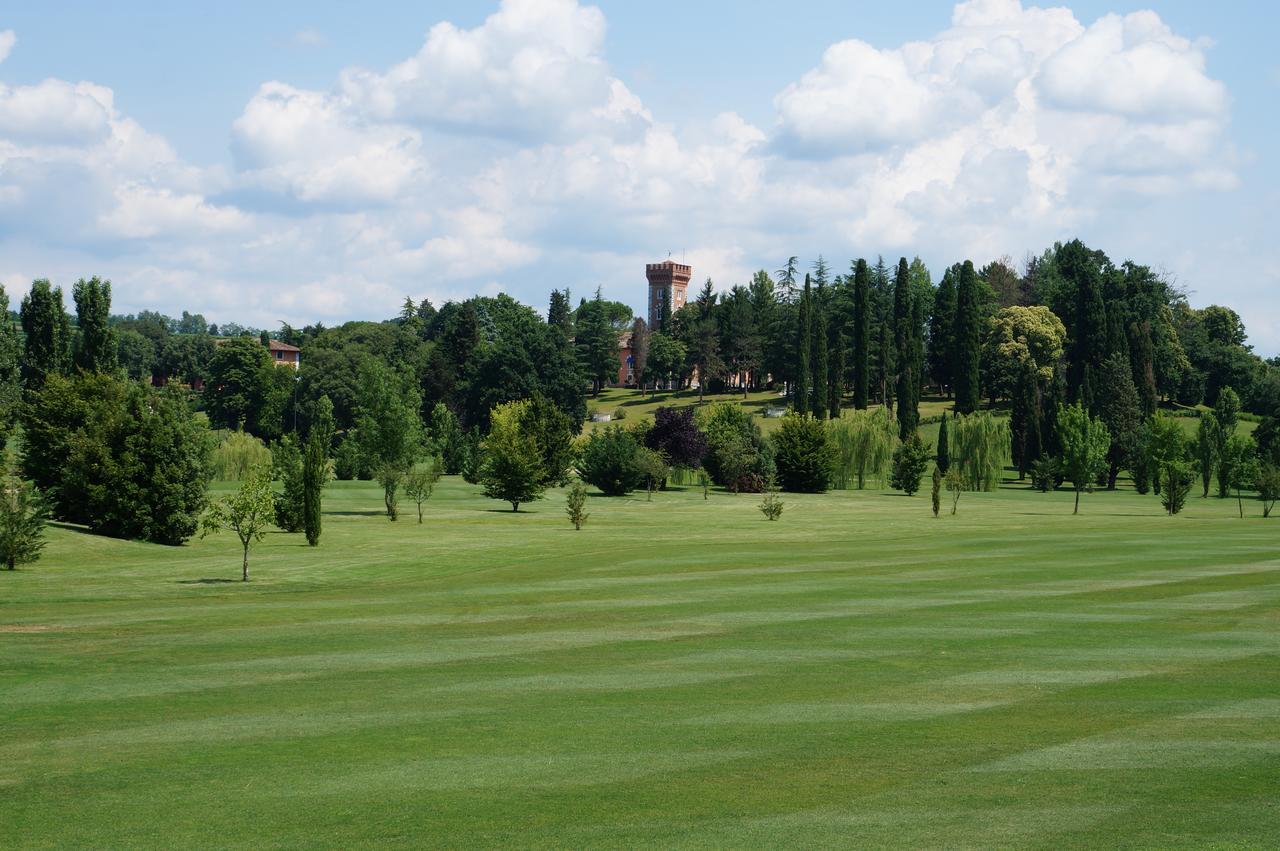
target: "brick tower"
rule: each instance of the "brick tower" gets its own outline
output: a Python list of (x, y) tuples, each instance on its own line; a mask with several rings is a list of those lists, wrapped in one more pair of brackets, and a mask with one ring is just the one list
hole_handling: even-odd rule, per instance
[(662, 313), (663, 298), (669, 299), (671, 313), (674, 313), (685, 305), (687, 288), (691, 278), (692, 267), (668, 259), (661, 262), (646, 265), (646, 274), (649, 288), (648, 311), (648, 325), (651, 330), (657, 331)]

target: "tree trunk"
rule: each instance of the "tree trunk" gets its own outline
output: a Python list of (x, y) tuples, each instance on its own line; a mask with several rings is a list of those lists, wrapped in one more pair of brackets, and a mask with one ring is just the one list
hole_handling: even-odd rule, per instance
[(243, 583), (248, 581), (249, 547), (247, 540), (243, 545), (242, 581)]
[(514, 501), (510, 503), (512, 504), (512, 509), (513, 513), (518, 512), (519, 501), (518, 503)]
[(1080, 492), (1080, 488), (1077, 488), (1075, 495), (1075, 504), (1073, 514), (1078, 514), (1079, 502)]

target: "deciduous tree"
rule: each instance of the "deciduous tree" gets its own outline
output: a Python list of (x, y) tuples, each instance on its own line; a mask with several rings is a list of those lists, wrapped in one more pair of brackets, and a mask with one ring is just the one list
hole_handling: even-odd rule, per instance
[(1105, 469), (1107, 454), (1111, 444), (1111, 436), (1103, 420), (1091, 416), (1083, 406), (1078, 403), (1058, 409), (1058, 431), (1062, 449), (1061, 461), (1065, 478), (1073, 483), (1075, 498), (1073, 513), (1078, 513), (1080, 492), (1091, 485)]
[(251, 545), (263, 539), (274, 517), (274, 498), (270, 467), (264, 465), (244, 480), (236, 492), (212, 504), (201, 520), (202, 537), (225, 530), (236, 532), (242, 546), (242, 581), (248, 582), (249, 576), (249, 557)]

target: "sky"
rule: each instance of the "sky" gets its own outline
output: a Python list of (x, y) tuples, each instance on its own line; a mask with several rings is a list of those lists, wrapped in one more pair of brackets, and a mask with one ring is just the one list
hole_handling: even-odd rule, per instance
[(1197, 305), (1226, 304), (1241, 313), (1258, 353), (1280, 353), (1280, 161), (1276, 152), (1280, 66), (1272, 45), (1280, 14), (1273, 2), (1132, 2), (1085, 0), (1054, 7), (1000, 0), (898, 4), (852, 0), (580, 2), (574, 0), (384, 3), (297, 2), (194, 4), (51, 2), (0, 5), (0, 281), (15, 304), (35, 277), (64, 285), (95, 274), (112, 280), (115, 313), (154, 309), (264, 327), (391, 317), (407, 297), (435, 302), (503, 291), (542, 310), (553, 287), (645, 305), (644, 264), (673, 255), (723, 290), (796, 254), (806, 266), (820, 255), (839, 270), (858, 257), (920, 256), (935, 272), (961, 259), (1015, 261), (1071, 238), (1170, 274)]

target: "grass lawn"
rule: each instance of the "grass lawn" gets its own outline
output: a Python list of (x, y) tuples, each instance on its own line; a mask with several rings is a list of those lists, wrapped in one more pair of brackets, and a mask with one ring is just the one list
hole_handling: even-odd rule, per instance
[(1087, 494), (1074, 518), (1069, 492), (1044, 495), (1014, 489), (962, 496), (958, 515), (932, 519), (927, 499), (875, 491), (789, 496), (780, 522), (764, 522), (755, 497), (682, 491), (635, 499), (590, 499), (591, 522), (579, 533), (565, 521), (560, 492), (514, 516), (453, 478), (431, 500), (427, 525), (379, 518), (380, 495), (371, 484), (337, 483), (329, 493), (323, 546), (309, 550), (299, 535), (271, 534), (253, 554), (251, 583), (240, 585), (237, 541), (226, 535), (171, 550), (56, 529), (43, 561), (0, 579), (0, 847), (195, 848), (431, 846), (652, 847), (978, 846), (1077, 847), (1274, 847), (1280, 825), (1280, 519), (1237, 518), (1235, 502), (1192, 497), (1183, 516), (1164, 517), (1156, 498), (1124, 493)]

